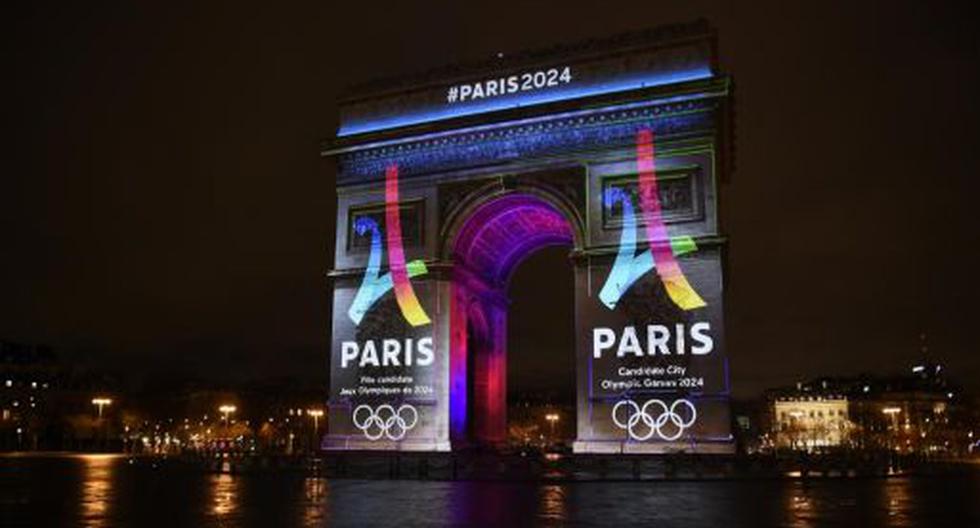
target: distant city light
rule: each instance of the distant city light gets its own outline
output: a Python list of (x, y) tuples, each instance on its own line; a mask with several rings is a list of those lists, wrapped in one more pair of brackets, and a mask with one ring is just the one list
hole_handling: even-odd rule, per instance
[(897, 414), (901, 412), (901, 408), (897, 407), (886, 407), (882, 409), (883, 414), (893, 415)]

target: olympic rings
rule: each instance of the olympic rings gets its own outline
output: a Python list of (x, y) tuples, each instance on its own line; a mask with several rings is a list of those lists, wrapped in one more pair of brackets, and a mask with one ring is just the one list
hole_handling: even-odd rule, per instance
[[(671, 441), (679, 439), (683, 435), (684, 430), (692, 426), (696, 420), (697, 416), (695, 405), (687, 399), (677, 399), (668, 407), (664, 401), (657, 399), (651, 399), (644, 403), (642, 407), (629, 398), (618, 402), (612, 408), (612, 419), (616, 426), (627, 431), (630, 438), (637, 441), (645, 441), (651, 439), (655, 434), (664, 440)], [(682, 415), (677, 412), (679, 405), (684, 405), (690, 410), (690, 416), (686, 422)], [(665, 434), (661, 429), (669, 422), (678, 429), (672, 434)], [(619, 411), (622, 406), (628, 406), (628, 414), (625, 422), (620, 420)], [(648, 410), (652, 405), (659, 408), (653, 416)], [(636, 429), (643, 422), (639, 430)]]
[[(417, 425), (420, 414), (414, 406), (407, 404), (401, 405), (396, 411), (392, 405), (383, 404), (374, 409), (370, 405), (362, 404), (355, 408), (352, 414), (352, 421), (355, 427), (362, 430), (368, 440), (375, 441), (385, 437), (393, 441), (398, 441), (403, 439), (409, 431)], [(408, 412), (409, 416), (403, 416), (403, 412)]]

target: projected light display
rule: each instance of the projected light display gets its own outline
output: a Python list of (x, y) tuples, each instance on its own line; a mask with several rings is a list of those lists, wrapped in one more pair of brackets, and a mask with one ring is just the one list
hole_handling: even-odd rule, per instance
[[(698, 419), (698, 397), (670, 400), (652, 397), (639, 404), (634, 398), (647, 394), (654, 395), (683, 393), (704, 394), (706, 384), (710, 387), (716, 374), (707, 369), (715, 344), (710, 321), (692, 319), (692, 312), (707, 306), (683, 272), (677, 256), (693, 254), (698, 248), (693, 238), (685, 235), (671, 237), (664, 222), (655, 162), (654, 134), (650, 129), (642, 128), (636, 132), (636, 191), (641, 211), (635, 211), (631, 194), (619, 187), (609, 187), (604, 193), (603, 206), (610, 210), (617, 204), (622, 207), (622, 226), (615, 260), (598, 297), (602, 304), (614, 314), (623, 296), (654, 269), (658, 280), (645, 279), (646, 290), (632, 297), (633, 306), (655, 303), (654, 293), (661, 288), (671, 303), (682, 311), (677, 314), (652, 317), (648, 314), (621, 314), (610, 319), (610, 324), (596, 327), (592, 330), (593, 394), (603, 395), (614, 402), (609, 412), (614, 425), (625, 432), (630, 442), (678, 441), (690, 434)], [(638, 219), (644, 223), (644, 242), (648, 249), (638, 253)]]
[(405, 260), (399, 211), (398, 172), (397, 165), (389, 165), (386, 174), (386, 215), (389, 262), (396, 299), (404, 317), (414, 326), (428, 325), (431, 321), (422, 308), (409, 280)]
[(600, 300), (612, 310), (620, 298), (640, 277), (655, 268), (673, 302), (685, 310), (703, 307), (705, 303), (691, 286), (674, 256), (697, 250), (696, 242), (689, 236), (669, 237), (661, 215), (661, 208), (656, 176), (653, 132), (648, 129), (641, 129), (637, 134), (636, 146), (639, 193), (643, 219), (646, 225), (646, 239), (650, 249), (636, 256), (636, 216), (629, 196), (619, 188), (609, 188), (604, 198), (605, 207), (612, 207), (616, 201), (622, 202), (624, 223), (619, 248), (614, 266), (600, 293)]
[(418, 422), (419, 417), (417, 409), (409, 404), (404, 404), (395, 409), (392, 405), (383, 404), (375, 408), (367, 404), (363, 404), (354, 409), (352, 416), (352, 422), (358, 429), (362, 430), (366, 439), (374, 441), (386, 438), (392, 441), (402, 440), (405, 436)]
[(664, 284), (671, 299), (682, 309), (689, 310), (705, 306), (705, 302), (701, 299), (688, 282), (674, 256), (665, 225), (661, 217), (661, 207), (656, 178), (654, 148), (654, 136), (652, 130), (644, 128), (637, 133), (637, 166), (640, 200), (642, 207), (648, 241), (657, 272)]
[(508, 356), (534, 352), (508, 349), (510, 278), (526, 257), (546, 246), (567, 247), (574, 276), (574, 350), (553, 369), (576, 372), (576, 453), (731, 452), (729, 385), (724, 331), (722, 265), (725, 238), (718, 231), (717, 194), (728, 83), (715, 75), (712, 38), (698, 29), (689, 38), (665, 31), (666, 42), (612, 41), (609, 56), (596, 51), (452, 77), (392, 91), (360, 94), (342, 105), (340, 138), (325, 154), (337, 158), (338, 233), (334, 271), (331, 382), (326, 449), (444, 451), (475, 445), (500, 447), (508, 443)]
[[(601, 300), (609, 309), (614, 309), (620, 298), (637, 280), (655, 267), (652, 249), (648, 249), (637, 255), (636, 219), (630, 197), (619, 188), (609, 188), (605, 194), (605, 207), (612, 207), (615, 201), (621, 202), (624, 212), (624, 225), (614, 266), (599, 294)], [(670, 250), (672, 255), (680, 255), (696, 251), (697, 247), (692, 238), (688, 236), (670, 238)]]
[(376, 221), (370, 218), (359, 218), (355, 224), (355, 231), (360, 235), (371, 234), (370, 256), (361, 286), (348, 311), (348, 315), (355, 324), (359, 324), (364, 315), (377, 300), (394, 287), (396, 299), (405, 319), (414, 326), (421, 326), (431, 322), (419, 302), (409, 279), (427, 273), (426, 266), (422, 260), (414, 260), (406, 264), (402, 242), (398, 200), (398, 170), (396, 165), (391, 165), (387, 171), (386, 176), (385, 219), (388, 226), (387, 239), (390, 272), (379, 277), (382, 254), (381, 233)]
[[(410, 279), (428, 275), (428, 269), (422, 259), (406, 261), (399, 194), (398, 167), (392, 163), (385, 172), (384, 199), (382, 220), (366, 215), (352, 219), (354, 237), (369, 237), (367, 263), (360, 282), (347, 310), (347, 316), (357, 330), (339, 342), (339, 355), (334, 362), (332, 378), (336, 396), (351, 408), (348, 417), (350, 424), (365, 441), (373, 443), (402, 442), (420, 425), (427, 406), (437, 391), (437, 371), (446, 361), (440, 361), (430, 330), (432, 320), (425, 311)], [(386, 248), (389, 272), (382, 274), (381, 268)], [(408, 326), (400, 325), (393, 317), (399, 317)], [(391, 310), (392, 306), (397, 308), (397, 315)]]
[[(669, 406), (664, 401), (655, 398), (645, 401), (642, 406), (630, 399), (621, 400), (614, 405), (612, 411), (612, 418), (616, 426), (627, 431), (630, 439), (641, 442), (656, 438), (669, 441), (677, 440), (682, 437), (686, 429), (692, 426), (697, 418), (696, 406), (688, 400), (680, 399), (673, 401)], [(621, 414), (627, 415), (624, 420)], [(628, 409), (623, 413), (621, 409)]]

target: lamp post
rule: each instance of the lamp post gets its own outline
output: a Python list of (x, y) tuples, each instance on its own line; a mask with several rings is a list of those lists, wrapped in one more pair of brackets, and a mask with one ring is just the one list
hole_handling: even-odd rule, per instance
[(323, 416), (324, 412), (322, 409), (307, 409), (307, 415), (313, 418), (314, 424), (314, 434), (318, 433), (318, 420)]
[(897, 438), (894, 437), (898, 435), (898, 415), (901, 411), (901, 408), (897, 407), (886, 407), (881, 410), (883, 414), (890, 417), (892, 423), (890, 427), (892, 432), (889, 436), (889, 443), (891, 443), (893, 448), (897, 445)]
[(102, 423), (103, 411), (104, 407), (112, 404), (112, 400), (107, 397), (96, 397), (91, 400), (92, 404), (97, 407), (98, 413), (98, 423), (97, 428), (102, 429), (102, 434), (103, 438), (101, 440), (103, 448), (108, 436), (107, 424)]
[(552, 440), (554, 440), (555, 434), (555, 427), (560, 418), (557, 413), (550, 413), (545, 416), (545, 418), (550, 424), (550, 429)]
[(91, 400), (91, 403), (97, 407), (98, 411), (98, 418), (101, 420), (103, 413), (103, 409), (104, 407), (112, 404), (112, 399), (105, 397), (96, 397)]
[(226, 428), (229, 426), (229, 415), (237, 411), (237, 407), (235, 405), (225, 404), (218, 407), (218, 411), (222, 413)]
[(314, 431), (311, 439), (309, 435), (306, 436), (309, 441), (308, 447), (311, 451), (315, 451), (315, 447), (318, 443), (317, 439), (318, 433), (318, 423), (320, 418), (324, 415), (324, 411), (321, 409), (314, 408), (312, 409), (307, 409), (306, 414), (312, 418), (314, 423)]

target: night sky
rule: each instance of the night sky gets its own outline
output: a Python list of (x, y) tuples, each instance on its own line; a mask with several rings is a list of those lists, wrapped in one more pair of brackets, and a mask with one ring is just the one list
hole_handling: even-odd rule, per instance
[[(279, 376), (326, 382), (330, 312), (326, 273), (332, 262), (335, 203), (333, 167), (318, 156), (318, 144), (336, 131), (336, 99), (349, 83), (518, 51), (704, 17), (718, 30), (723, 70), (736, 78), (736, 171), (723, 193), (723, 229), (730, 237), (727, 328), (734, 389), (743, 396), (806, 376), (903, 371), (921, 355), (920, 335), (925, 332), (929, 358), (945, 363), (955, 378), (976, 389), (980, 371), (976, 338), (977, 259), (979, 73), (978, 20), (963, 8), (931, 2), (752, 3), (752, 9), (693, 2), (487, 2), (479, 9), (470, 2), (317, 2), (301, 7), (230, 2), (222, 6), (81, 2), (57, 8), (26, 2), (4, 16), (3, 122), (8, 129), (0, 183), (0, 339), (53, 345), (69, 360), (113, 368), (137, 381), (167, 375), (221, 384)], [(553, 368), (570, 372), (570, 341), (549, 330), (570, 327), (571, 274), (553, 277), (549, 270), (565, 256), (551, 250), (529, 262), (515, 278), (514, 314), (546, 314), (541, 321), (513, 323), (512, 354), (534, 349), (536, 360), (519, 359), (521, 386), (547, 388), (554, 383)]]

